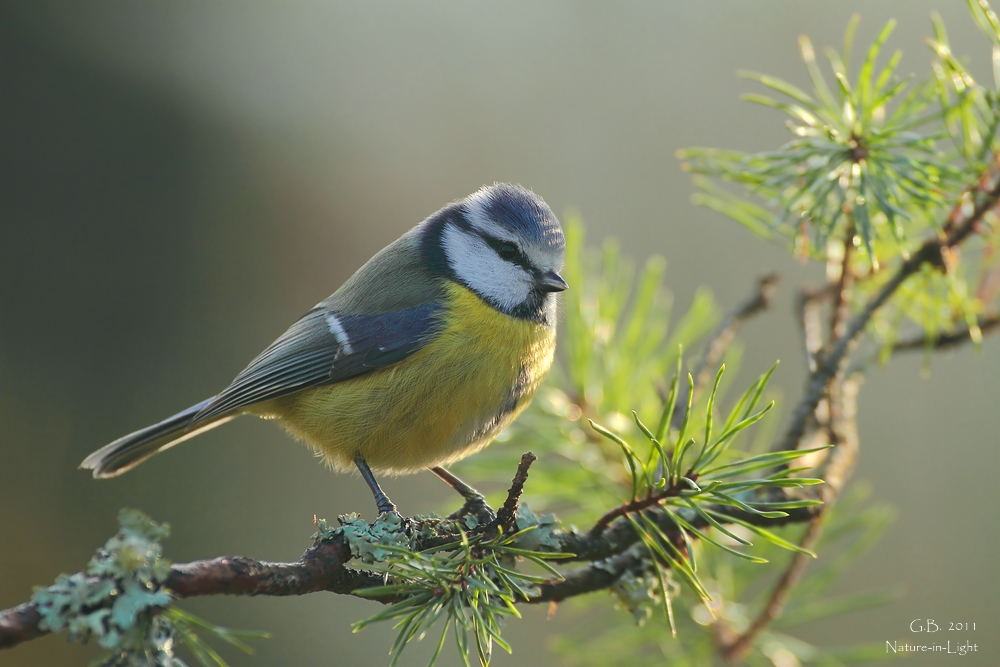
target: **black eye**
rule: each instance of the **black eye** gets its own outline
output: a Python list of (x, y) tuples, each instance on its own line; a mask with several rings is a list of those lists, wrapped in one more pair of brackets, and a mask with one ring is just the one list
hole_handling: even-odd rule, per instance
[(519, 255), (518, 248), (512, 243), (506, 242), (501, 244), (498, 250), (498, 254), (505, 260), (512, 260)]

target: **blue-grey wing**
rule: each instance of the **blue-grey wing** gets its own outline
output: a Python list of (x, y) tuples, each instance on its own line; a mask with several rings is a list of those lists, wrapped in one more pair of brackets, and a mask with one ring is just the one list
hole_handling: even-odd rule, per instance
[(416, 307), (373, 315), (339, 313), (321, 304), (308, 313), (266, 349), (239, 374), (229, 386), (207, 404), (196, 416), (195, 421), (202, 421), (308, 388), (340, 382), (402, 361), (423, 347), (433, 335), (439, 319), (440, 305), (426, 303)]

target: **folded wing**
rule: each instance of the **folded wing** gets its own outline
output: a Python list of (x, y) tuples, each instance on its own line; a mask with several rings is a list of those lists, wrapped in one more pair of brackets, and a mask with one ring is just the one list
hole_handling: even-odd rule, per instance
[(372, 315), (360, 315), (337, 312), (321, 305), (309, 312), (263, 352), (224, 390), (201, 409), (194, 419), (195, 423), (207, 421), (249, 406), (312, 387), (340, 382), (400, 362), (423, 347), (432, 336), (438, 321), (440, 307), (434, 303), (427, 303), (413, 308)]

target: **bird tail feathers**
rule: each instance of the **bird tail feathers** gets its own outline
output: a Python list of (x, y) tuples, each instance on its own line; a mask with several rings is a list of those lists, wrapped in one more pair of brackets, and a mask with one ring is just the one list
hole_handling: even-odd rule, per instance
[(203, 423), (197, 423), (197, 414), (213, 399), (209, 398), (158, 423), (127, 435), (114, 441), (89, 455), (80, 465), (80, 469), (92, 469), (94, 478), (108, 478), (117, 476), (132, 469), (148, 458), (188, 439), (233, 419), (237, 415), (223, 415), (216, 419)]

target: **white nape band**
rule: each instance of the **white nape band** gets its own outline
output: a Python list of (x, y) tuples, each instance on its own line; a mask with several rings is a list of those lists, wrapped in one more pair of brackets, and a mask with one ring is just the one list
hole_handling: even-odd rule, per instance
[(341, 346), (343, 353), (349, 355), (354, 352), (350, 343), (348, 334), (340, 322), (339, 318), (334, 313), (329, 313), (326, 317), (327, 323), (330, 331), (334, 336), (338, 344)]
[(483, 298), (506, 312), (510, 312), (526, 300), (531, 290), (532, 278), (524, 269), (500, 258), (497, 254), (478, 234), (465, 231), (450, 223), (445, 225), (442, 240), (445, 255), (450, 266), (459, 280)]

